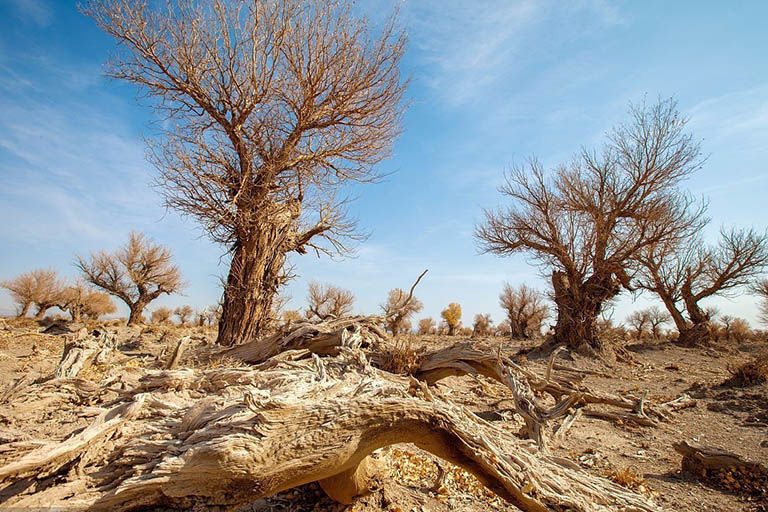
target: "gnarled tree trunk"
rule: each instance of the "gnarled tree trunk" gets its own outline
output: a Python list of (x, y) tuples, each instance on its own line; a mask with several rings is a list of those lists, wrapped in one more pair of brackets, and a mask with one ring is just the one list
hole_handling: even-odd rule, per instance
[(285, 233), (290, 227), (286, 225), (281, 229), (265, 229), (256, 234), (256, 238), (237, 242), (235, 248), (223, 298), (222, 313), (219, 323), (217, 343), (227, 346), (239, 344), (257, 337), (268, 324), (273, 300), (281, 284), (281, 274), (287, 253), (283, 247)]
[(577, 349), (585, 345), (594, 350), (600, 350), (602, 346), (596, 327), (596, 320), (605, 302), (616, 296), (620, 290), (618, 283), (614, 281), (610, 275), (601, 276), (597, 274), (593, 275), (583, 283), (570, 278), (566, 273), (559, 271), (553, 271), (552, 276), (554, 295), (554, 301), (557, 307), (557, 319), (555, 327), (555, 339), (557, 343), (564, 343), (572, 348)]

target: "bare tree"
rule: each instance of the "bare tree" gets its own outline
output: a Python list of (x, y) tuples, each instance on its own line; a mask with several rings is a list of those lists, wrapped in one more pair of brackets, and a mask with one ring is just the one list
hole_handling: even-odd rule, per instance
[(192, 319), (194, 315), (194, 311), (191, 306), (187, 305), (176, 307), (173, 312), (175, 316), (179, 319), (181, 325), (184, 326), (188, 321)]
[(172, 254), (170, 249), (154, 243), (141, 233), (132, 232), (126, 245), (111, 253), (103, 251), (93, 252), (89, 261), (78, 255), (76, 265), (82, 273), (84, 279), (123, 301), (130, 309), (129, 325), (141, 323), (142, 312), (148, 304), (163, 294), (170, 294), (180, 291), (184, 286), (179, 269), (172, 262)]
[(427, 318), (423, 318), (419, 320), (418, 327), (418, 335), (427, 335), (435, 333), (436, 325), (435, 321), (429, 317)]
[(452, 302), (441, 312), (441, 316), (445, 322), (448, 328), (448, 335), (451, 336), (455, 335), (457, 330), (461, 324), (461, 320), (462, 312), (460, 304)]
[(199, 220), (211, 238), (227, 247), (232, 259), (225, 287), (218, 342), (227, 345), (255, 338), (268, 320), (272, 299), (288, 277), (284, 267), (288, 253), (347, 253), (349, 241), (359, 239), (354, 221), (347, 220), (343, 201), (336, 193), (346, 181), (369, 182), (376, 181), (375, 165), (389, 155), (404, 109), (401, 99), (406, 85), (400, 79), (399, 64), (404, 51), (405, 35), (397, 30), (394, 19), (374, 38), (365, 20), (352, 16), (351, 1), (327, 2), (323, 0), (248, 2), (170, 0), (157, 5), (139, 0), (103, 0), (89, 2), (83, 10), (105, 31), (117, 40), (121, 52), (112, 60), (108, 75), (140, 86), (166, 121), (166, 130), (152, 145), (152, 161), (160, 172), (159, 183), (167, 205)]
[(627, 317), (626, 322), (629, 326), (633, 328), (635, 332), (635, 336), (638, 340), (642, 339), (646, 331), (646, 327), (650, 322), (649, 314), (647, 310), (639, 310), (635, 311)]
[(152, 324), (166, 324), (170, 322), (173, 313), (168, 307), (161, 306), (152, 312), (151, 316), (151, 320)]
[(297, 310), (287, 310), (282, 313), (282, 319), (284, 324), (289, 325), (298, 321), (301, 319), (301, 313)]
[(654, 305), (646, 310), (648, 320), (651, 330), (651, 334), (654, 340), (658, 340), (660, 337), (660, 326), (671, 321), (671, 316), (665, 311), (658, 306)]
[(521, 252), (532, 253), (544, 270), (551, 271), (554, 301), (557, 307), (554, 341), (576, 347), (584, 343), (597, 350), (602, 346), (595, 328), (595, 321), (605, 303), (620, 293), (622, 288), (631, 289), (631, 269), (634, 256), (647, 247), (686, 238), (698, 227), (703, 208), (678, 190), (678, 183), (701, 166), (699, 144), (683, 131), (686, 121), (679, 116), (674, 100), (666, 100), (649, 107), (644, 104), (630, 107), (631, 122), (613, 129), (600, 152), (583, 149), (570, 164), (560, 166), (548, 175), (537, 160), (531, 160), (529, 167), (513, 167), (500, 191), (512, 199), (514, 204), (506, 208), (485, 212), (485, 222), (476, 228), (476, 238), (483, 251), (505, 256)]
[(384, 314), (384, 323), (387, 329), (394, 335), (400, 333), (404, 322), (423, 309), (423, 305), (413, 294), (415, 289), (428, 270), (425, 270), (416, 280), (407, 295), (402, 289), (398, 288), (390, 290), (387, 301), (379, 306)]
[(50, 308), (57, 306), (61, 302), (65, 284), (59, 278), (57, 272), (52, 269), (37, 269), (32, 271), (23, 273), (11, 280), (3, 281), (0, 285), (9, 291), (13, 300), (19, 305), (19, 318), (27, 315), (32, 305), (36, 306), (35, 319), (41, 319)]
[(58, 307), (63, 310), (69, 312), (73, 322), (79, 322), (85, 317), (93, 320), (98, 319), (101, 315), (114, 313), (117, 309), (108, 294), (96, 290), (82, 283), (75, 284), (77, 285), (66, 287), (63, 291)]
[(683, 244), (658, 244), (647, 247), (641, 252), (638, 258), (642, 265), (641, 287), (658, 294), (676, 325), (681, 342), (690, 345), (705, 343), (712, 338), (708, 325), (714, 316), (698, 303), (703, 299), (715, 296), (730, 296), (743, 290), (768, 266), (768, 234), (744, 229), (722, 229), (718, 246), (708, 247), (698, 238)]
[(510, 329), (512, 338), (519, 339), (527, 339), (540, 332), (542, 324), (549, 314), (544, 295), (539, 291), (524, 284), (517, 287), (505, 283), (502, 292), (499, 297), (499, 305), (505, 310)]
[(351, 314), (355, 298), (352, 292), (333, 285), (325, 284), (320, 284), (314, 281), (309, 283), (307, 301), (308, 305), (307, 318), (310, 319), (316, 317), (321, 320), (325, 320), (329, 318), (342, 318)]
[(491, 333), (492, 327), (493, 322), (490, 314), (476, 314), (473, 321), (472, 336), (486, 336)]

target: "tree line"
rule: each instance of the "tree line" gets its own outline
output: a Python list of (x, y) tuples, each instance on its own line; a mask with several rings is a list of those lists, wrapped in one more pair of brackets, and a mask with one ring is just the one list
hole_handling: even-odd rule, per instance
[[(408, 79), (399, 75), (406, 37), (395, 16), (377, 29), (352, 13), (352, 2), (288, 1), (240, 3), (171, 1), (158, 4), (130, 0), (87, 2), (80, 9), (118, 43), (108, 66), (106, 75), (135, 85), (163, 121), (157, 135), (148, 141), (150, 159), (158, 171), (157, 184), (166, 206), (197, 220), (210, 238), (226, 249), (230, 264), (223, 291), (217, 343), (230, 345), (254, 339), (270, 328), (283, 286), (291, 277), (290, 254), (344, 255), (353, 243), (365, 238), (347, 212), (346, 184), (377, 182), (376, 165), (386, 158), (401, 127)], [(686, 131), (686, 121), (671, 98), (629, 107), (629, 120), (610, 131), (600, 148), (584, 148), (569, 161), (548, 170), (535, 158), (510, 168), (500, 192), (510, 200), (508, 206), (487, 210), (475, 233), (480, 250), (502, 256), (524, 253), (533, 257), (552, 284), (548, 293), (555, 305), (554, 342), (601, 350), (597, 318), (620, 293), (646, 291), (659, 297), (685, 343), (709, 340), (707, 311), (700, 303), (710, 297), (738, 293), (750, 287), (764, 294), (767, 285), (756, 281), (768, 262), (768, 237), (754, 229), (722, 228), (719, 242), (710, 247), (701, 241), (708, 222), (705, 200), (694, 197), (682, 187), (704, 164), (699, 141)], [(131, 262), (142, 246), (141, 235), (133, 235), (120, 260), (99, 253), (77, 262), (85, 279), (128, 304), (134, 323), (150, 300), (182, 288), (181, 277), (168, 261), (156, 276)], [(390, 293), (384, 313), (390, 331), (400, 330), (421, 303), (399, 288)], [(518, 336), (525, 336), (540, 314), (534, 305), (509, 327)], [(450, 332), (455, 332), (460, 308), (449, 306), (441, 316)], [(170, 254), (158, 246), (146, 246), (149, 258), (167, 262)], [(331, 315), (334, 305), (312, 314)]]

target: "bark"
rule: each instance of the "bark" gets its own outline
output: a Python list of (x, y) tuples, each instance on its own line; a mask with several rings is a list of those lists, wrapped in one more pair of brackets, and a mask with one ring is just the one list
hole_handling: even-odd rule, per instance
[(30, 309), (32, 303), (31, 302), (27, 302), (22, 305), (22, 308), (17, 317), (22, 318), (22, 317), (26, 317)]
[(254, 339), (263, 332), (269, 321), (273, 299), (282, 283), (281, 275), (286, 258), (285, 237), (290, 225), (284, 225), (280, 228), (268, 226), (256, 233), (253, 238), (236, 243), (224, 293), (217, 341), (219, 345), (230, 346), (246, 342)]
[[(488, 489), (524, 511), (570, 510), (575, 511), (659, 511), (647, 498), (579, 468), (575, 463), (539, 452), (532, 443), (484, 421), (450, 399), (432, 393), (424, 384), (413, 386), (409, 380), (372, 368), (360, 350), (349, 347), (337, 356), (290, 361), (271, 359), (261, 368), (223, 368), (205, 371), (188, 369), (149, 372), (135, 389), (120, 394), (120, 400), (104, 403), (98, 417), (86, 429), (78, 429), (62, 441), (45, 442), (29, 452), (11, 448), (0, 454), (0, 479), (6, 482), (4, 506), (21, 507), (42, 503), (49, 507), (80, 507), (92, 510), (122, 510), (158, 507), (199, 508), (206, 505), (235, 507), (315, 480), (340, 500), (351, 501), (357, 493), (366, 491), (376, 465), (370, 454), (387, 445), (410, 442), (473, 473)], [(78, 415), (94, 409), (92, 404), (69, 411)]]
[(593, 350), (602, 350), (602, 345), (596, 326), (596, 320), (605, 302), (616, 296), (620, 290), (619, 284), (612, 279), (610, 275), (601, 276), (596, 274), (583, 283), (570, 278), (565, 272), (553, 271), (552, 276), (554, 299), (558, 312), (554, 335), (557, 343), (563, 343), (574, 349), (579, 349), (586, 346)]
[(141, 325), (143, 322), (143, 312), (146, 307), (149, 301), (140, 300), (132, 304), (129, 302), (130, 314), (127, 325)]

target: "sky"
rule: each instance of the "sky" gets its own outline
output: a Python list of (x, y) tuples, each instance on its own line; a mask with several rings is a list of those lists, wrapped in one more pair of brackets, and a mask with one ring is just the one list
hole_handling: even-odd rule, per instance
[[(375, 315), (391, 287), (407, 288), (424, 269), (430, 269), (415, 293), (425, 306), (419, 316), (437, 318), (450, 301), (461, 303), (466, 326), (476, 313), (489, 313), (497, 323), (504, 318), (497, 299), (504, 282), (526, 283), (547, 291), (548, 282), (525, 254), (504, 258), (479, 253), (472, 230), (483, 218), (482, 209), (506, 204), (497, 189), (510, 165), (535, 155), (548, 167), (566, 161), (583, 146), (596, 147), (611, 127), (627, 119), (628, 103), (674, 96), (708, 159), (685, 188), (710, 200), (707, 240), (714, 243), (720, 225), (766, 229), (768, 218), (768, 39), (766, 2), (666, 1), (632, 2), (592, 0), (557, 1), (357, 0), (355, 10), (377, 21), (396, 8), (409, 38), (401, 72), (412, 80), (407, 92), (409, 107), (391, 157), (377, 168), (388, 177), (381, 183), (355, 186), (351, 213), (370, 235), (353, 257), (337, 260), (306, 255), (291, 258), (299, 276), (288, 285), (289, 309), (304, 309), (308, 281), (326, 282), (351, 290), (356, 296), (355, 312)], [(198, 309), (219, 301), (219, 277), (226, 274), (225, 249), (210, 242), (194, 221), (165, 210), (158, 191), (149, 186), (156, 172), (146, 160), (143, 136), (149, 132), (154, 114), (137, 100), (134, 87), (103, 77), (103, 66), (115, 44), (67, 0), (0, 0), (0, 277), (1, 281), (32, 269), (53, 267), (70, 280), (77, 278), (74, 256), (121, 246), (133, 228), (172, 248), (188, 285), (183, 294), (160, 298), (148, 308), (189, 304)], [(709, 300), (723, 312), (758, 322), (755, 297)], [(656, 302), (650, 295), (622, 295), (616, 305), (613, 320), (622, 321), (631, 311)], [(0, 314), (13, 314), (15, 306), (5, 290), (0, 290)]]

